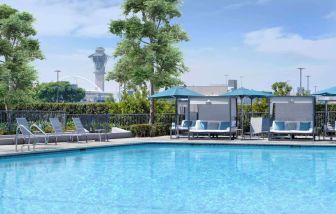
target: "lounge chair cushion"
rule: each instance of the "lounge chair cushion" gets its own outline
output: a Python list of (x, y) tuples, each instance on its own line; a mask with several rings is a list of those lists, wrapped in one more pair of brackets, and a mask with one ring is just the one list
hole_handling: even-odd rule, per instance
[(311, 127), (311, 122), (300, 122), (300, 125), (299, 130), (302, 131), (308, 131)]
[(184, 127), (191, 127), (192, 125), (192, 121), (184, 120), (183, 119), (181, 126)]
[(285, 123), (282, 121), (275, 121), (274, 124), (274, 130), (280, 131), (285, 130)]
[(219, 129), (221, 130), (225, 130), (230, 127), (230, 122), (223, 121), (221, 122), (220, 123)]
[(285, 130), (297, 130), (297, 122), (286, 122), (285, 125)]
[(219, 122), (217, 121), (209, 121), (207, 127), (208, 130), (218, 130), (219, 126)]
[(208, 125), (208, 122), (206, 121), (200, 121), (199, 131), (200, 130), (206, 130)]

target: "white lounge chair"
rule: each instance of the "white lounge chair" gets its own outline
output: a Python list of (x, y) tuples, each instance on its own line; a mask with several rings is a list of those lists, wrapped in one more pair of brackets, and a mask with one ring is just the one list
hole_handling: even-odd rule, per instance
[(269, 133), (269, 138), (270, 140), (274, 138), (274, 136), (279, 135), (289, 135), (292, 140), (295, 136), (299, 135), (304, 136), (312, 136), (315, 141), (315, 134), (313, 125), (313, 121), (273, 121), (272, 126)]
[(325, 128), (325, 131), (328, 137), (329, 135), (331, 140), (334, 135), (335, 137), (336, 131), (336, 120), (334, 126), (331, 125), (331, 123), (328, 123)]
[(222, 135), (227, 135), (232, 139), (234, 139), (237, 131), (237, 129), (235, 125), (235, 122), (223, 121), (213, 121), (197, 120), (196, 123), (195, 127), (191, 128), (189, 132), (189, 139), (191, 134), (192, 139), (196, 134), (197, 138), (200, 135), (206, 135), (210, 137), (212, 136), (210, 135), (217, 135), (215, 136)]
[[(73, 121), (76, 129), (76, 133), (81, 135), (84, 136), (85, 136), (86, 142), (87, 144), (88, 140), (88, 136), (92, 136), (94, 137), (98, 136), (101, 143), (102, 139), (102, 136), (103, 132), (91, 133), (86, 129), (84, 127), (81, 122), (80, 118), (72, 118)], [(105, 136), (105, 140), (108, 141), (108, 137), (106, 131), (104, 132)], [(101, 130), (103, 130), (102, 128)]]
[(63, 129), (62, 125), (58, 118), (49, 118), (51, 124), (54, 131), (54, 135), (56, 143), (58, 141), (58, 137), (63, 137), (61, 136), (67, 137), (72, 141), (73, 141), (73, 137), (75, 137), (77, 138), (77, 142), (79, 142), (79, 137), (83, 135), (82, 134), (72, 133), (65, 133)]
[(195, 126), (195, 121), (187, 120), (182, 120), (181, 123), (181, 125), (175, 126), (175, 123), (172, 123), (172, 125), (170, 129), (170, 138), (172, 138), (173, 134), (174, 130), (175, 131), (177, 136), (178, 134), (179, 136), (180, 132), (187, 132), (190, 128)]
[(260, 139), (260, 136), (265, 135), (269, 132), (270, 123), (268, 118), (258, 117), (251, 117), (250, 124), (250, 130), (249, 135), (250, 133), (250, 138), (254, 137), (252, 136), (258, 136)]
[[(24, 145), (26, 140), (28, 140), (27, 144), (28, 146), (28, 150), (30, 150), (30, 144), (31, 140), (35, 140), (33, 142), (33, 149), (35, 149), (35, 146), (38, 142), (39, 144), (39, 139), (44, 139), (44, 144), (48, 144), (49, 140), (49, 135), (44, 132), (40, 127), (35, 124), (32, 124), (31, 127), (26, 119), (27, 118), (16, 118), (16, 120), (18, 124), (16, 131), (15, 139), (15, 143), (16, 147), (15, 148), (17, 152), (18, 141), (21, 135), (24, 141), (24, 144), (22, 145), (22, 149)], [(33, 128), (33, 127), (39, 131), (40, 133), (37, 134), (32, 132), (31, 128)], [(57, 142), (54, 143), (57, 144)]]

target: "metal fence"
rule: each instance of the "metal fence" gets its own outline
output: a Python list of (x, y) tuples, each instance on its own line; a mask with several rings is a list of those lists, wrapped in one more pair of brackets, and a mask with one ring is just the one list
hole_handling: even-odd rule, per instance
[[(135, 124), (144, 124), (149, 122), (149, 114), (67, 114), (66, 112), (54, 111), (22, 111), (20, 110), (8, 111), (0, 110), (0, 134), (7, 133), (15, 133), (16, 124), (16, 118), (20, 117), (24, 117), (30, 122), (39, 124), (43, 127), (44, 125), (49, 124), (49, 117), (58, 117), (62, 123), (71, 129), (75, 125), (71, 122), (73, 117), (79, 117), (85, 127), (89, 130), (101, 129), (113, 126), (116, 127), (126, 127)], [(244, 127), (245, 132), (249, 130), (250, 122), (251, 117), (269, 117), (269, 112), (244, 112), (242, 116), (240, 111), (237, 116), (238, 127), (240, 128)], [(334, 125), (334, 121), (336, 121), (336, 111), (329, 111), (326, 115), (324, 111), (316, 111), (316, 127), (322, 130), (326, 121)], [(170, 124), (175, 121), (175, 114), (155, 114), (155, 123)], [(184, 118), (181, 116), (179, 120), (180, 121)], [(243, 116), (243, 123), (240, 121)]]
[[(333, 126), (335, 125), (336, 117), (336, 111), (328, 111), (327, 114), (323, 111), (317, 111), (315, 114), (315, 125), (317, 129), (323, 130), (325, 122), (329, 123)], [(251, 117), (261, 117), (268, 118), (270, 117), (268, 112), (252, 112), (254, 113), (248, 112), (244, 112), (243, 115), (243, 123), (241, 122), (242, 118), (241, 112), (239, 112), (237, 122), (238, 120), (238, 128), (245, 128), (244, 129), (244, 131), (249, 131)]]
[[(53, 117), (57, 117), (68, 129), (74, 129), (74, 125), (72, 121), (72, 118), (76, 117), (80, 118), (85, 128), (93, 132), (96, 129), (106, 129), (112, 127), (126, 127), (135, 124), (143, 124), (148, 123), (149, 119), (149, 114), (67, 114), (66, 112), (44, 111), (28, 111), (15, 110), (11, 111), (0, 111), (0, 134), (14, 134), (17, 125), (16, 118), (22, 117), (26, 118), (29, 122), (38, 124), (45, 129), (48, 125), (50, 129), (49, 118)], [(175, 121), (175, 114), (155, 114), (155, 123), (170, 124)]]
[(24, 117), (25, 118), (30, 122), (38, 124), (43, 124), (47, 122), (49, 122), (49, 118), (54, 117), (56, 117), (60, 119), (60, 121), (64, 123), (66, 119), (66, 114), (65, 112), (55, 111), (26, 111), (22, 110), (18, 111), (19, 110), (14, 110), (8, 111), (0, 110), (0, 129), (4, 130), (11, 133), (15, 132), (15, 130), (17, 125), (16, 120), (16, 118)]

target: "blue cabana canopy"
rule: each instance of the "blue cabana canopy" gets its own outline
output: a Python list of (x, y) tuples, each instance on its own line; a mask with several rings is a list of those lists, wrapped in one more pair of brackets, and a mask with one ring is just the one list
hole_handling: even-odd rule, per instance
[(240, 88), (235, 90), (234, 90), (230, 92), (224, 94), (223, 96), (241, 97), (259, 98), (264, 97), (269, 97), (273, 95), (270, 93), (258, 91), (244, 88)]
[(153, 95), (148, 98), (152, 99), (169, 98), (182, 98), (199, 96), (203, 96), (202, 94), (195, 92), (185, 87), (180, 86), (178, 87), (173, 87), (166, 90)]
[(324, 96), (336, 96), (336, 85), (335, 87), (327, 88), (329, 89), (322, 90), (313, 94), (313, 95)]

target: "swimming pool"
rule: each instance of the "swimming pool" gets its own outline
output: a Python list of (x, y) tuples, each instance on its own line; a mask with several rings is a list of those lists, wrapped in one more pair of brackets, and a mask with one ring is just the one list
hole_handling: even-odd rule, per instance
[(0, 159), (0, 213), (334, 213), (336, 209), (336, 149), (331, 148), (313, 147), (246, 146), (202, 145), (193, 145), (145, 144), (92, 150), (18, 157)]

